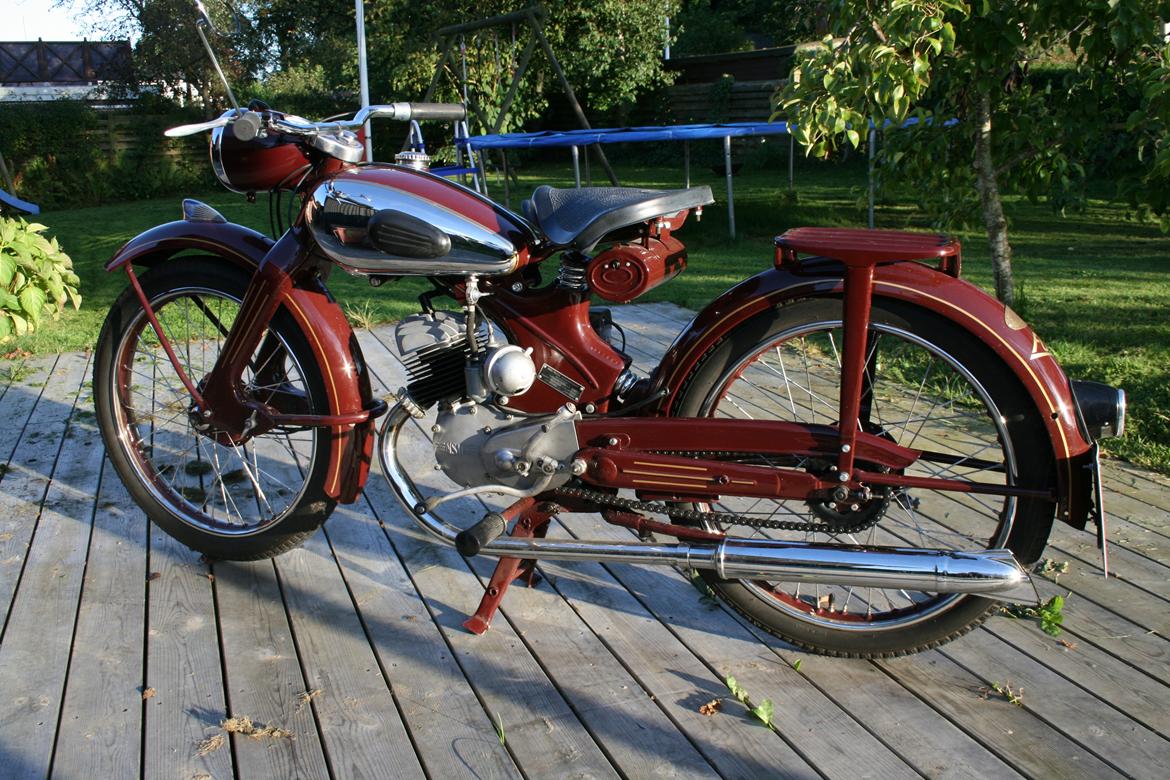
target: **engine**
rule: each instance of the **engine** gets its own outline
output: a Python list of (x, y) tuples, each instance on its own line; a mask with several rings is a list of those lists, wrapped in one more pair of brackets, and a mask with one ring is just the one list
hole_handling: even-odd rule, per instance
[(536, 378), (535, 364), (526, 350), (501, 340), (487, 323), (468, 329), (466, 314), (439, 311), (414, 315), (401, 321), (396, 330), (396, 344), (410, 380), (399, 393), (399, 400), (419, 419), (436, 403), (439, 408), (431, 429), (437, 464), (451, 480), (466, 487), (504, 486), (515, 491), (540, 491), (563, 483), (584, 466), (573, 463), (573, 454), (579, 449), (574, 422), (581, 417), (574, 406), (568, 403), (551, 415), (522, 415), (498, 405), (529, 390)]

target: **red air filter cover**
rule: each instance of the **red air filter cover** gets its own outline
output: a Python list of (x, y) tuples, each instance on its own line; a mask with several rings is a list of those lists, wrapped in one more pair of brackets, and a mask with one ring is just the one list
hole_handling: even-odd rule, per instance
[(588, 280), (590, 288), (605, 300), (620, 303), (629, 302), (681, 273), (686, 268), (686, 250), (683, 244), (664, 231), (660, 236), (647, 238), (644, 243), (617, 244), (605, 250), (591, 261), (588, 268)]

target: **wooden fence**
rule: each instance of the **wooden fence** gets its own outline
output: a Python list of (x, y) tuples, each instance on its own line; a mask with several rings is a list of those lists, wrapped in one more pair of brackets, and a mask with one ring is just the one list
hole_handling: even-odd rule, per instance
[(37, 42), (0, 42), (0, 84), (10, 85), (25, 84), (90, 84), (122, 78), (130, 68), (131, 50), (128, 41), (92, 42)]
[(734, 82), (724, 85), (719, 82), (678, 84), (669, 88), (671, 119), (678, 123), (707, 122), (742, 122), (767, 121), (771, 113), (770, 97), (781, 82), (776, 80)]
[[(106, 156), (113, 157), (126, 152), (137, 151), (150, 156), (190, 159), (203, 158), (207, 153), (206, 137), (201, 135), (180, 139), (162, 139), (162, 125), (167, 124), (178, 124), (182, 122), (177, 117), (169, 122), (162, 122), (163, 117), (109, 112), (100, 112), (98, 116), (98, 126), (94, 133), (94, 141)], [(151, 141), (153, 134), (144, 135), (140, 128), (145, 123), (159, 128), (157, 142)]]

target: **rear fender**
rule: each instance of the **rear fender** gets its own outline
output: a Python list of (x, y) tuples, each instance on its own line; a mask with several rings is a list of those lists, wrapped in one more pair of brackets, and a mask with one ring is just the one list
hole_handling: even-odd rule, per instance
[[(374, 404), (369, 375), (360, 347), (344, 313), (320, 280), (314, 279), (291, 289), (283, 304), (304, 334), (322, 371), (330, 415), (344, 415), (371, 408)], [(130, 240), (114, 253), (106, 269), (112, 272), (130, 265), (153, 266), (185, 252), (196, 252), (217, 257), (252, 274), (275, 243), (267, 236), (237, 224), (180, 220), (155, 227)], [(330, 427), (330, 460), (325, 483), (326, 494), (342, 503), (350, 503), (357, 499), (367, 479), (372, 451), (374, 419), (355, 425)]]
[[(1088, 516), (1092, 476), (1087, 466), (1091, 447), (1078, 427), (1075, 404), (1067, 377), (1036, 334), (1013, 311), (974, 285), (920, 263), (903, 262), (878, 266), (875, 270), (874, 295), (914, 304), (951, 321), (984, 343), (1003, 360), (1025, 389), (1043, 419), (1057, 470), (1056, 492), (1059, 517), (1077, 528), (1083, 528)], [(843, 266), (833, 261), (817, 258), (761, 272), (730, 289), (701, 311), (669, 348), (650, 382), (650, 392), (667, 391), (657, 408), (667, 414), (678, 399), (686, 378), (703, 356), (723, 338), (750, 319), (770, 309), (801, 298), (840, 296), (843, 289)]]

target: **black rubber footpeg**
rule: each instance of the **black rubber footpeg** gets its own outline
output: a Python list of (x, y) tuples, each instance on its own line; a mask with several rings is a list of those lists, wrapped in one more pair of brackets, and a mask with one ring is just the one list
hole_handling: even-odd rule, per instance
[(456, 547), (460, 554), (466, 557), (472, 557), (478, 554), (482, 548), (504, 533), (506, 526), (506, 521), (500, 514), (493, 512), (487, 514), (473, 526), (458, 533), (456, 537)]

